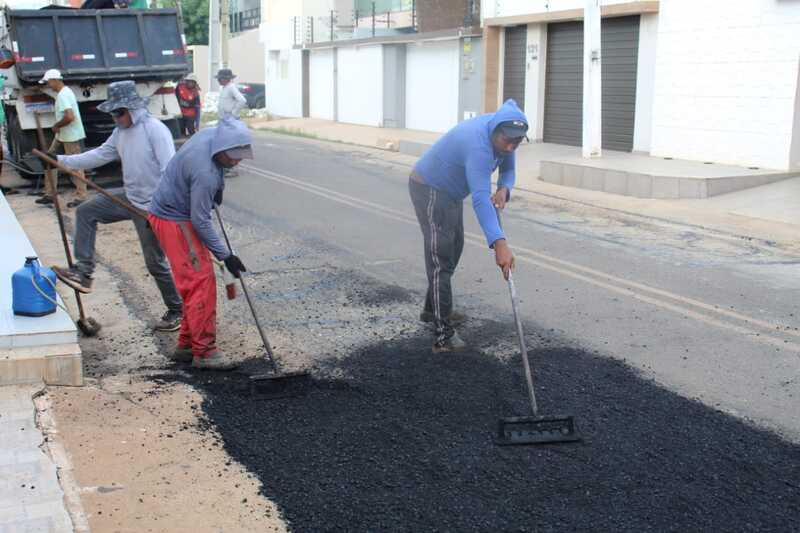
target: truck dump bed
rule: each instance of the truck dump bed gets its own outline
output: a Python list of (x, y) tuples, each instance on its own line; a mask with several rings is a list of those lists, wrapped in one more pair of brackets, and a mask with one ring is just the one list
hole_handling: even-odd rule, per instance
[(60, 70), (65, 80), (83, 81), (89, 80), (152, 79), (178, 78), (189, 72), (180, 22), (175, 9), (140, 10), (118, 9), (88, 10), (55, 9), (38, 10), (5, 10), (18, 78), (24, 83), (37, 83), (47, 69), (55, 68)]

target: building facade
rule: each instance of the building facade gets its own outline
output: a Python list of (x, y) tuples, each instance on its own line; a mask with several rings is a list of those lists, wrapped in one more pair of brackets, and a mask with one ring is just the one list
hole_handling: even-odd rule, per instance
[[(785, 170), (800, 169), (800, 110), (798, 106), (800, 47), (800, 3), (780, 0), (663, 0), (647, 1), (601, 0), (601, 49), (598, 55), (602, 71), (602, 145), (604, 149), (643, 152), (658, 156)], [(534, 0), (496, 0), (482, 5), (484, 59), (482, 109), (490, 112), (506, 98), (513, 97), (524, 106), (536, 140), (580, 146), (585, 120), (582, 107), (583, 62), (592, 60), (583, 53), (583, 0), (538, 1)]]

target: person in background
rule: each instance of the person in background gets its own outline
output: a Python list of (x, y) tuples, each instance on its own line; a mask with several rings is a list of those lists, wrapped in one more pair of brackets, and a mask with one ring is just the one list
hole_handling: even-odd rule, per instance
[(182, 80), (178, 84), (176, 88), (176, 94), (182, 115), (181, 120), (181, 134), (190, 137), (196, 132), (196, 122), (198, 113), (200, 106), (200, 96), (195, 74), (189, 74)]
[[(86, 137), (76, 97), (72, 90), (64, 84), (61, 72), (55, 68), (46, 71), (39, 83), (47, 86), (56, 93), (54, 108), (56, 121), (52, 128), (54, 138), (48, 150), (52, 155), (61, 152), (70, 155), (81, 154), (81, 141)], [(44, 195), (35, 201), (39, 205), (53, 204), (58, 178), (58, 172), (55, 168), (47, 172)], [(87, 196), (87, 187), (84, 182), (73, 177), (72, 180), (76, 190), (75, 198), (66, 205), (70, 208), (76, 207), (85, 201)]]
[(236, 77), (230, 69), (220, 69), (217, 74), (216, 78), (221, 87), (218, 103), (218, 118), (221, 120), (228, 116), (239, 118), (240, 113), (247, 105), (246, 100), (232, 81)]

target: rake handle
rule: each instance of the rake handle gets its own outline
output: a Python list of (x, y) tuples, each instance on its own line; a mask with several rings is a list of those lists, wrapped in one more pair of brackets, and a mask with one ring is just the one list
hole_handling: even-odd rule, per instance
[(66, 173), (80, 181), (104, 196), (117, 205), (128, 211), (135, 216), (140, 217), (146, 221), (149, 215), (144, 211), (128, 203), (121, 200), (90, 180), (73, 170), (68, 168), (36, 148), (31, 152), (49, 165), (54, 167)]
[[(533, 378), (523, 331), (521, 320), (518, 309), (518, 298), (512, 272), (509, 271), (507, 280), (519, 343), (525, 373), (527, 389), (533, 415), (538, 416), (538, 408), (533, 383)], [(495, 205), (495, 210), (499, 226), (502, 228), (502, 221), (499, 209)]]
[(528, 393), (533, 415), (538, 416), (538, 408), (533, 385), (533, 378), (526, 345), (520, 316), (518, 310), (518, 302), (516, 288), (513, 279), (513, 275), (509, 272), (508, 280), (508, 284), (519, 343), (525, 374)]
[[(245, 282), (243, 273), (239, 272), (239, 279), (242, 289), (260, 335), (270, 363), (275, 374), (280, 374), (280, 370), (275, 358), (270, 344), (263, 327), (261, 324), (254, 306), (251, 299)], [(227, 246), (231, 254), (234, 254), (233, 249), (225, 228), (224, 223), (219, 208), (215, 204), (214, 208), (221, 230)]]

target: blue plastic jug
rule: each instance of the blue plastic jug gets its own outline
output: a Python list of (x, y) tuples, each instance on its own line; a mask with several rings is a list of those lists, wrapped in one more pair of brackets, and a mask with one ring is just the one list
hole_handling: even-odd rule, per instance
[(55, 289), (56, 277), (55, 273), (50, 269), (40, 265), (37, 257), (27, 257), (24, 266), (12, 275), (12, 308), (15, 315), (38, 317), (56, 312), (56, 293)]

